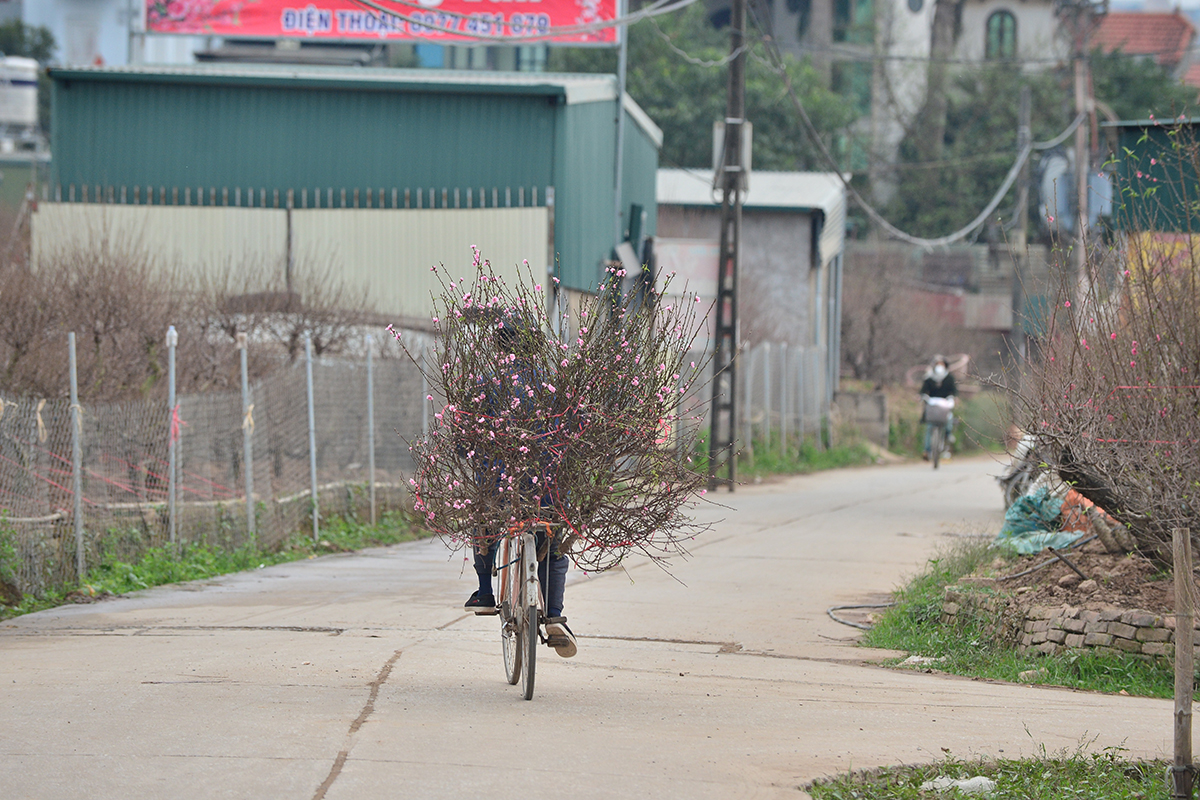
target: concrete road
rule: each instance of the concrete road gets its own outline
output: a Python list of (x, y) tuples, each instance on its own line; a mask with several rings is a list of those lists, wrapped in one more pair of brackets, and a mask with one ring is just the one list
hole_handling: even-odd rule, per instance
[(544, 648), (538, 660), (537, 696), (527, 703), (504, 681), (496, 619), (465, 616), (460, 607), (474, 586), (470, 567), (436, 540), (319, 559), (27, 616), (0, 624), (0, 796), (7, 798), (446, 798), (801, 797), (805, 781), (853, 768), (937, 760), (946, 747), (956, 755), (1019, 755), (1062, 748), (1124, 746), (1135, 757), (1169, 754), (1172, 714), (1170, 702), (982, 682), (871, 666), (883, 653), (853, 646), (857, 632), (826, 617), (828, 606), (880, 600), (951, 537), (998, 529), (1001, 496), (990, 476), (999, 467), (986, 458), (948, 462), (936, 473), (923, 464), (838, 471), (740, 489), (701, 513), (715, 525), (669, 573), (647, 562), (591, 578), (573, 570), (565, 610), (581, 640), (578, 657), (566, 661)]

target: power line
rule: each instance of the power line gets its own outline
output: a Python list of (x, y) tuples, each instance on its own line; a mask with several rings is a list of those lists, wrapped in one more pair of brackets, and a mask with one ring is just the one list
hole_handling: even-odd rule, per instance
[[(581, 35), (616, 27), (628, 26), (642, 19), (673, 12), (693, 4), (698, 0), (657, 0), (645, 8), (617, 18), (572, 26), (550, 26), (539, 33), (528, 35), (494, 35), (462, 30), (457, 27), (404, 13), (397, 10), (385, 7), (374, 0), (353, 0), (357, 4), (424, 29), (452, 34), (467, 39), (482, 42), (515, 44), (538, 42), (561, 36)], [(445, 19), (471, 22), (478, 19), (477, 15), (446, 11), (432, 12), (415, 0), (386, 0), (393, 3)], [(501, 27), (512, 27), (510, 19), (491, 23)]]
[[(1049, 142), (1023, 145), (1000, 188), (987, 205), (968, 225), (950, 234), (935, 238), (917, 237), (900, 230), (883, 217), (848, 181), (834, 158), (829, 152), (807, 112), (797, 97), (777, 46), (773, 40), (763, 39), (774, 65), (774, 71), (783, 78), (786, 91), (810, 138), (850, 195), (869, 217), (894, 238), (914, 245), (928, 248), (950, 244), (963, 239), (985, 222), (987, 218), (998, 206), (1011, 187), (1024, 163), (1034, 148), (1047, 149), (1066, 139), (1084, 120), (1086, 113), (1080, 113), (1065, 132)], [(752, 4), (750, 11), (755, 14)]]

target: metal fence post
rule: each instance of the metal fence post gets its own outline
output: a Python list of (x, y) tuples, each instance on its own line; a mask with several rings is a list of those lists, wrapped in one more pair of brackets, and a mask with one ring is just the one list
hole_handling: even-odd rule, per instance
[(753, 364), (753, 349), (748, 346), (744, 345), (743, 353), (745, 358), (744, 365), (744, 396), (742, 405), (744, 450), (751, 459), (753, 458), (753, 431), (752, 408)]
[(308, 419), (308, 431), (311, 481), (312, 519), (314, 541), (319, 541), (319, 505), (317, 475), (315, 421), (313, 390), (312, 346), (310, 333), (305, 332), (306, 383)]
[(68, 334), (69, 354), (72, 457), (73, 489), (73, 504), (76, 546), (77, 576), (81, 583), (86, 575), (86, 558), (83, 533), (84, 533), (82, 504), (82, 445), (81, 440), (82, 416), (78, 398), (77, 362), (76, 355), (76, 339), (74, 331)]
[(764, 449), (768, 452), (770, 451), (772, 398), (771, 397), (771, 349), (770, 342), (763, 342), (764, 362)]
[(240, 354), (241, 387), (243, 411), (243, 455), (245, 478), (247, 534), (250, 542), (256, 542), (256, 531), (254, 507), (253, 464), (253, 456), (252, 439), (254, 427), (253, 412), (254, 407), (251, 402), (248, 378), (248, 350), (247, 333), (241, 332), (236, 335), (236, 346)]
[(780, 450), (781, 458), (786, 459), (788, 447), (787, 443), (789, 430), (789, 421), (788, 417), (790, 413), (789, 393), (788, 345), (786, 341), (780, 344), (780, 357), (781, 365), (780, 369), (781, 411), (781, 419), (780, 423), (781, 433), (781, 445)]
[(421, 373), (422, 383), (421, 394), (422, 416), (422, 437), (428, 436), (429, 426), (429, 405), (426, 399), (429, 394), (429, 390), (428, 379), (426, 375), (426, 370), (428, 366), (428, 341), (423, 337), (421, 343)]
[(178, 336), (176, 329), (173, 325), (168, 327), (166, 342), (168, 350), (168, 402), (170, 418), (169, 428), (168, 487), (168, 520), (169, 540), (173, 545), (176, 541), (177, 523), (176, 515), (177, 471), (177, 444), (179, 436), (179, 414), (176, 393), (176, 368), (175, 361)]
[(367, 392), (367, 422), (369, 497), (370, 507), (370, 521), (373, 526), (377, 521), (375, 461), (375, 437), (374, 404), (373, 398), (374, 392), (373, 365), (373, 337), (368, 333), (365, 338), (366, 348)]

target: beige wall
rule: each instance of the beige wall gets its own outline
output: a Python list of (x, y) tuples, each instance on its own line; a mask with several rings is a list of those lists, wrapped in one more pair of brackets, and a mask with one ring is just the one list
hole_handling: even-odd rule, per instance
[[(382, 314), (421, 318), (431, 311), (431, 293), (441, 292), (431, 267), (443, 263), (455, 278), (471, 276), (473, 244), (479, 247), (498, 275), (514, 281), (528, 260), (534, 280), (545, 287), (550, 248), (548, 211), (545, 207), (482, 209), (298, 209), (290, 211), (293, 272), (329, 266), (351, 287), (367, 287), (371, 309)], [(208, 274), (228, 268), (284, 270), (288, 259), (288, 210), (254, 208), (146, 206), (43, 202), (33, 215), (32, 264), (82, 251), (104, 249), (145, 254), (161, 266)]]

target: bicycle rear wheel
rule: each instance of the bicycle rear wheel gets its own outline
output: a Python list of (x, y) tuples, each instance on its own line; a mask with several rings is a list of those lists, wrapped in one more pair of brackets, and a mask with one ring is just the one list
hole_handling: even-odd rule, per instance
[(521, 678), (522, 666), (522, 649), (516, 619), (509, 601), (505, 599), (502, 603), (500, 615), (502, 624), (502, 645), (506, 678), (509, 685), (516, 685)]
[(502, 647), (506, 679), (510, 685), (515, 685), (521, 680), (522, 660), (522, 650), (519, 632), (521, 620), (517, 617), (522, 606), (520, 599), (520, 580), (521, 564), (511, 564), (511, 553), (516, 549), (511, 539), (503, 539), (497, 551), (501, 566), (500, 571), (500, 611)]
[(944, 435), (944, 429), (941, 424), (933, 424), (931, 431), (931, 458), (933, 469), (937, 469), (939, 465), (944, 445), (943, 439)]

